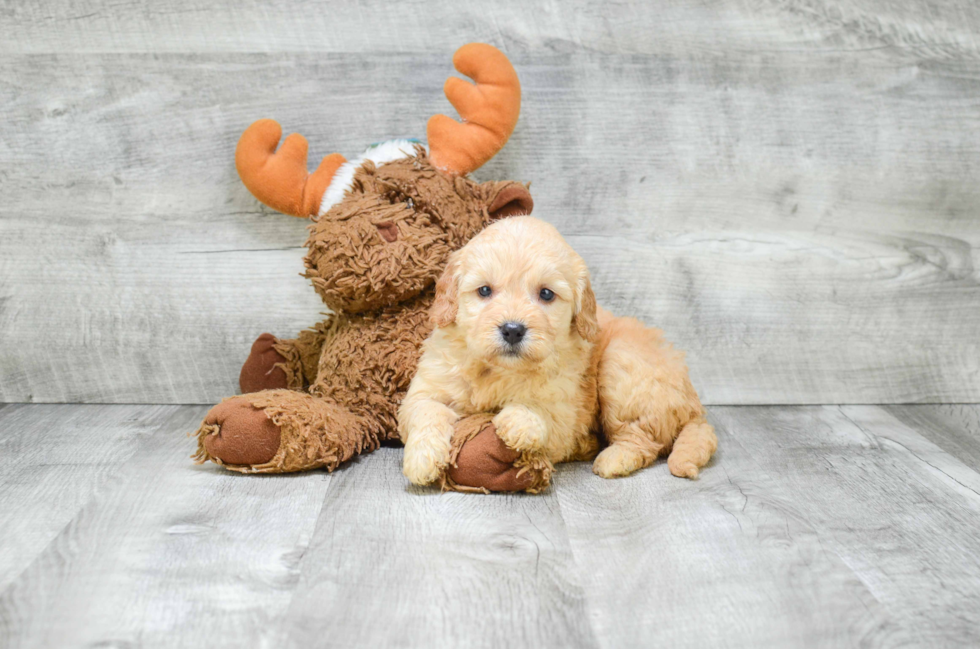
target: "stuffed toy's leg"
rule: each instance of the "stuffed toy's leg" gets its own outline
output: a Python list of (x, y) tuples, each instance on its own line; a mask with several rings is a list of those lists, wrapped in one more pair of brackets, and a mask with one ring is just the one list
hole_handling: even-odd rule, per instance
[(443, 490), (467, 491), (474, 492), (524, 491), (536, 493), (546, 488), (550, 483), (553, 465), (543, 454), (519, 453), (507, 447), (497, 435), (492, 420), (494, 414), (479, 414), (462, 419), (456, 425), (451, 444), (452, 448), (449, 465), (440, 479)]
[(245, 473), (281, 473), (323, 468), (330, 470), (359, 453), (373, 451), (378, 447), (382, 432), (377, 422), (357, 416), (342, 406), (305, 393), (286, 389), (257, 392), (229, 398), (212, 408), (197, 432), (198, 448), (194, 458), (198, 464), (211, 460), (229, 469)]
[(279, 339), (268, 333), (261, 334), (253, 344), (249, 356), (243, 365), (240, 375), (240, 387), (243, 394), (273, 389), (305, 390), (315, 379), (324, 337), (322, 330), (323, 325), (318, 325), (312, 329), (301, 332), (296, 339)]
[[(377, 424), (354, 415), (339, 405), (301, 392), (282, 389), (265, 391), (228, 398), (212, 408), (195, 434), (199, 445), (193, 459), (198, 463), (212, 461), (228, 469), (245, 473), (285, 473), (326, 467), (330, 471), (356, 454), (376, 450), (381, 434)], [(440, 479), (443, 490), (479, 492), (524, 491), (536, 493), (549, 486), (554, 465), (543, 455), (516, 452), (506, 446), (496, 434), (490, 413), (464, 418), (457, 423), (453, 439), (450, 465)]]

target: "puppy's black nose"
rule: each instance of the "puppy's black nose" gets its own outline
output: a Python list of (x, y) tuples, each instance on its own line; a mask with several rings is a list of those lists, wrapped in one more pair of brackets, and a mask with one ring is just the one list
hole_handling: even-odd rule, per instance
[(523, 339), (527, 330), (526, 326), (517, 322), (507, 322), (499, 326), (499, 328), (501, 335), (506, 343), (511, 346), (517, 346)]

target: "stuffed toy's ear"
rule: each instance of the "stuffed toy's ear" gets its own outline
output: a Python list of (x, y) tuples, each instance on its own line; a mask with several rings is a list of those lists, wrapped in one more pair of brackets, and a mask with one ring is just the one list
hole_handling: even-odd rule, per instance
[(597, 306), (595, 297), (588, 274), (587, 270), (581, 275), (576, 290), (575, 303), (575, 311), (572, 322), (572, 327), (582, 338), (591, 343), (598, 339), (600, 329), (597, 318)]
[(458, 286), (460, 269), (459, 250), (450, 256), (449, 261), (443, 273), (436, 283), (436, 296), (430, 311), (430, 318), (435, 327), (442, 328), (454, 323), (458, 312)]
[(235, 157), (237, 170), (244, 184), (259, 201), (278, 211), (295, 216), (308, 217), (318, 214), (321, 199), (336, 171), (346, 160), (342, 155), (335, 153), (324, 157), (316, 171), (311, 175), (307, 168), (308, 143), (304, 137), (298, 134), (289, 135), (280, 148), (276, 151), (282, 132), (280, 125), (272, 119), (263, 119), (254, 123), (247, 128), (239, 139)]
[(488, 213), (492, 220), (497, 220), (505, 217), (519, 215), (530, 215), (533, 209), (534, 203), (527, 186), (517, 182), (496, 182), (496, 193), (488, 206)]

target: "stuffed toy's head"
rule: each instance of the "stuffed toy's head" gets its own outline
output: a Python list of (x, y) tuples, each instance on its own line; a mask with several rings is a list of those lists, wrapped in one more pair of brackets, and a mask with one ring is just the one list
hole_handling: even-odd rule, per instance
[(245, 185), (256, 198), (276, 210), (312, 220), (305, 261), (307, 276), (329, 308), (349, 313), (363, 312), (409, 300), (434, 284), (452, 253), (493, 220), (507, 216), (530, 213), (534, 205), (526, 186), (515, 181), (477, 183), (465, 177), (499, 152), (514, 129), (520, 110), (520, 87), (516, 72), (503, 54), (488, 44), (468, 44), (455, 52), (455, 69), (477, 81), (475, 86), (453, 76), (445, 82), (445, 94), (463, 118), (463, 124), (441, 114), (430, 118), (427, 128), (429, 151), (417, 140), (394, 140), (371, 146), (361, 157), (348, 162), (339, 153), (326, 156), (312, 175), (306, 168), (308, 142), (298, 134), (289, 135), (276, 152), (282, 130), (274, 120), (259, 120), (242, 134), (236, 152), (236, 166)]

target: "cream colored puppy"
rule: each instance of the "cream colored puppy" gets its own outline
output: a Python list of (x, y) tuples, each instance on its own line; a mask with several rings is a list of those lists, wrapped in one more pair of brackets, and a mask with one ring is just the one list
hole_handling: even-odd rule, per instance
[[(423, 485), (435, 482), (449, 463), (454, 425), (461, 417), (484, 412), (498, 412), (493, 421), (501, 440), (515, 451), (534, 454), (553, 463), (594, 458), (593, 471), (604, 478), (627, 476), (668, 453), (668, 469), (676, 476), (695, 479), (717, 449), (717, 439), (688, 375), (683, 353), (674, 349), (657, 329), (647, 327), (634, 318), (616, 317), (596, 306), (587, 268), (579, 255), (565, 242), (554, 227), (531, 217), (512, 217), (491, 225), (453, 255), (437, 285), (432, 315), (436, 328), (423, 345), (421, 361), (398, 414), (400, 436), (405, 445), (403, 472), (414, 483)], [(600, 431), (608, 445), (595, 458)]]
[(493, 223), (452, 256), (438, 285), (432, 312), (436, 328), (424, 344), (418, 369), (398, 414), (399, 434), (405, 445), (403, 471), (412, 483), (423, 485), (434, 483), (449, 463), (451, 437), (457, 419), (481, 412), (499, 412), (492, 421), (504, 444), (519, 452), (540, 453), (552, 463), (594, 457), (599, 442), (591, 432), (598, 428), (597, 374), (592, 352), (599, 333), (595, 300), (585, 263), (552, 226), (532, 217), (512, 217)]

